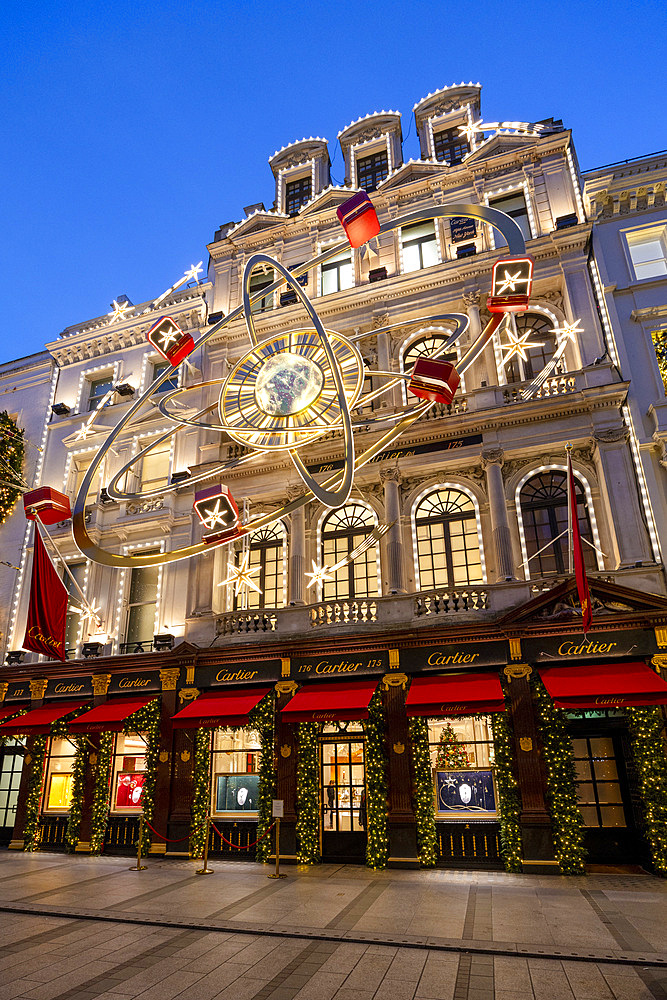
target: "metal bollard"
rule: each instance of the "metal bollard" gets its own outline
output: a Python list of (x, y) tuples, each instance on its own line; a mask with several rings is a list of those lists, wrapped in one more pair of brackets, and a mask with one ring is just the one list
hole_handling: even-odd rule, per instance
[(142, 845), (143, 839), (144, 817), (143, 812), (140, 816), (138, 842), (137, 862), (135, 866), (131, 866), (129, 870), (137, 871), (146, 870), (146, 866), (141, 864), (142, 858)]
[(275, 852), (276, 866), (275, 873), (267, 875), (268, 878), (276, 879), (288, 877), (284, 874), (280, 873), (279, 867), (280, 859), (280, 818), (276, 818), (276, 847)]
[(209, 848), (210, 826), (210, 815), (207, 815), (206, 820), (206, 824), (205, 841), (203, 859), (203, 867), (195, 872), (196, 874), (201, 875), (214, 873), (214, 870), (208, 867), (208, 854)]

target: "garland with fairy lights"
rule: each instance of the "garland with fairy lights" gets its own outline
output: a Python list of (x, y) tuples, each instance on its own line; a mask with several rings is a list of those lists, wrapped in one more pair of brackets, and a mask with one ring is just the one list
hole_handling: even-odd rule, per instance
[(385, 723), (380, 693), (376, 691), (369, 705), (369, 716), (365, 726), (367, 738), (366, 747), (367, 832), (366, 865), (373, 869), (382, 869), (386, 867), (389, 851), (387, 812), (388, 785), (387, 780), (387, 761), (385, 749)]
[(437, 860), (435, 809), (427, 720), (423, 717), (414, 717), (409, 719), (409, 729), (412, 747), (412, 756), (414, 772), (413, 807), (416, 819), (416, 829), (419, 861), (422, 868), (435, 867)]
[(22, 478), (25, 449), (24, 440), (24, 432), (9, 415), (6, 411), (1, 411), (0, 419), (0, 524), (5, 522), (15, 505), (21, 493), (18, 483)]
[(30, 768), (27, 791), (24, 836), (24, 851), (35, 851), (39, 849), (40, 835), (39, 821), (40, 817), (40, 808), (44, 779), (44, 770), (47, 741), (47, 736), (35, 736), (32, 741), (29, 751), (25, 758), (25, 762)]
[(664, 723), (660, 709), (652, 706), (627, 709), (633, 756), (638, 770), (640, 790), (644, 808), (644, 831), (650, 847), (654, 871), (663, 877), (667, 877), (667, 764), (663, 734)]
[[(147, 743), (146, 756), (146, 767), (141, 799), (141, 806), (145, 819), (150, 822), (153, 818), (156, 775), (159, 755), (161, 703), (160, 698), (155, 698), (146, 705), (136, 711), (126, 719), (123, 725), (123, 734), (145, 734)], [(144, 823), (143, 831), (142, 854), (148, 854), (151, 842), (151, 838), (148, 825)]]
[(90, 764), (95, 770), (93, 797), (91, 812), (91, 822), (90, 851), (91, 855), (98, 855), (102, 853), (108, 820), (111, 789), (111, 768), (115, 736), (113, 732), (103, 732), (100, 737), (98, 750), (95, 754), (91, 753), (89, 759)]
[(315, 722), (301, 722), (298, 726), (297, 795), (297, 821), (296, 825), (297, 847), (297, 859), (300, 864), (315, 864), (321, 861), (319, 834), (319, 762), (318, 743), (319, 725)]
[(275, 796), (276, 778), (274, 722), (274, 712), (275, 694), (272, 689), (249, 714), (249, 727), (258, 732), (260, 745), (258, 812), (257, 838), (262, 838), (257, 845), (256, 858), (258, 862), (267, 862), (272, 854), (271, 836), (263, 836), (273, 823), (272, 814), (272, 801)]
[(192, 823), (192, 829), (189, 848), (191, 857), (203, 857), (206, 839), (206, 818), (210, 810), (210, 772), (211, 750), (211, 731), (206, 728), (198, 728), (195, 733), (194, 748)]
[(514, 774), (513, 733), (509, 711), (491, 713), (491, 724), (494, 752), (494, 766), (496, 787), (498, 796), (498, 814), (500, 830), (501, 854), (506, 872), (521, 873), (523, 856), (520, 817), (522, 805), (518, 783)]
[(79, 834), (83, 811), (83, 802), (85, 791), (85, 782), (88, 763), (88, 744), (86, 739), (82, 737), (68, 737), (71, 743), (76, 747), (72, 772), (71, 798), (69, 810), (67, 828), (65, 834), (65, 849), (67, 853), (74, 853), (79, 841)]
[(577, 801), (576, 773), (571, 742), (568, 732), (565, 712), (555, 706), (540, 679), (533, 674), (531, 682), (537, 708), (546, 774), (546, 799), (552, 822), (552, 830), (557, 861), (562, 875), (585, 875), (585, 854), (582, 816)]

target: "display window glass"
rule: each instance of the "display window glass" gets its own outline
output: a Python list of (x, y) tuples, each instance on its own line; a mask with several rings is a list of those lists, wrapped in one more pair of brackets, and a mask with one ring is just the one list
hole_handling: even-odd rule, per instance
[(256, 816), (258, 811), (259, 789), (259, 766), (260, 744), (259, 735), (256, 731), (248, 729), (218, 729), (213, 732), (211, 757), (212, 767), (211, 807), (213, 815), (224, 816)]
[(468, 717), (429, 720), (429, 747), (434, 780), (434, 789), (437, 818), (489, 818), (497, 816), (497, 798), (494, 774), (494, 751), (489, 717)]
[(143, 791), (146, 775), (146, 764), (147, 742), (144, 734), (117, 734), (113, 762), (112, 791), (112, 810), (119, 813), (140, 811), (142, 807)]
[(62, 738), (54, 738), (49, 741), (49, 749), (44, 787), (43, 811), (49, 813), (68, 812), (71, 804), (74, 763), (76, 747), (70, 740)]

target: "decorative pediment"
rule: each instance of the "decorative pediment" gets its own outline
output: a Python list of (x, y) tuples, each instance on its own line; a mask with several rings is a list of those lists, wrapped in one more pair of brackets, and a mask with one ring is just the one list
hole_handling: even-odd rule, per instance
[(516, 133), (507, 133), (501, 132), (491, 137), (481, 144), (475, 151), (464, 158), (464, 164), (468, 167), (478, 162), (497, 156), (518, 151), (535, 143), (535, 136)]
[[(499, 627), (504, 628), (534, 624), (567, 622), (581, 620), (581, 611), (575, 579), (570, 578), (546, 593), (541, 594), (525, 604), (513, 609), (498, 622)], [(611, 582), (589, 577), (589, 586), (592, 603), (594, 624), (605, 618), (642, 613), (667, 614), (667, 598), (658, 595), (620, 586)]]
[(304, 217), (327, 210), (332, 210), (337, 208), (341, 204), (350, 199), (355, 192), (355, 189), (339, 187), (332, 187), (324, 190), (318, 196), (314, 198), (301, 209), (299, 216)]
[(261, 231), (283, 224), (289, 220), (289, 216), (281, 213), (266, 211), (256, 211), (247, 218), (242, 221), (228, 233), (228, 237), (232, 239), (248, 236)]
[(430, 161), (411, 160), (404, 164), (378, 185), (378, 191), (384, 192), (407, 183), (434, 176), (442, 172), (447, 166), (442, 163)]

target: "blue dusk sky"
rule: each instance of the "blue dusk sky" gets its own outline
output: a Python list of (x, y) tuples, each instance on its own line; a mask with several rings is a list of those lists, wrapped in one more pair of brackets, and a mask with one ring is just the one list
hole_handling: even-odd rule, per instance
[(358, 117), (383, 109), (403, 112), (404, 156), (418, 156), (412, 106), (430, 92), (459, 81), (481, 82), (483, 119), (535, 121), (554, 115), (572, 129), (582, 170), (666, 148), (663, 65), (667, 8), (663, 0), (478, 3), (314, 2), (163, 2), (28, 0), (4, 9), (1, 78), (2, 269), (6, 289), (0, 362), (38, 351), (67, 326), (106, 313), (112, 299), (125, 292), (135, 304), (158, 295), (207, 254), (206, 247), (220, 223), (243, 218), (243, 206), (262, 201), (271, 208), (274, 187), (267, 159), (277, 149), (306, 135), (329, 139), (333, 179), (342, 180), (342, 159), (336, 133)]

